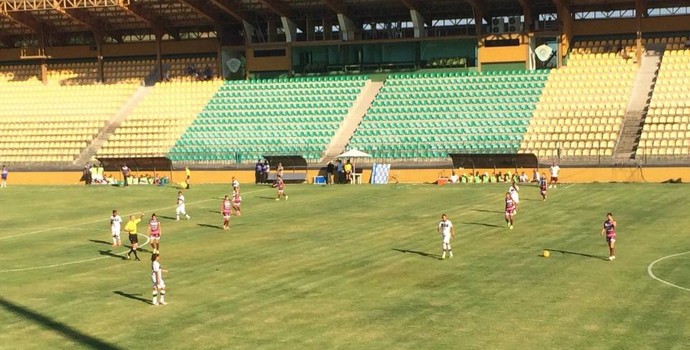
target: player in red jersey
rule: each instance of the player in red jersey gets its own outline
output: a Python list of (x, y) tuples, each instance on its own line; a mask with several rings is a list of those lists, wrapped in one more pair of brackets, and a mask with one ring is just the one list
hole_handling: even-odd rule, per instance
[(606, 239), (609, 249), (609, 256), (608, 260), (612, 262), (615, 258), (615, 250), (616, 234), (615, 230), (617, 226), (617, 221), (613, 218), (612, 213), (607, 213), (607, 219), (604, 221), (603, 226), (601, 233), (601, 237), (605, 235)]
[(157, 219), (156, 213), (153, 213), (149, 222), (148, 227), (148, 231), (150, 238), (151, 246), (153, 249), (153, 254), (158, 254), (159, 252), (160, 245), (161, 227), (161, 223)]
[(509, 229), (513, 229), (513, 218), (515, 211), (516, 208), (515, 203), (510, 193), (511, 192), (506, 192), (505, 197), (505, 220), (507, 224)]
[(281, 196), (285, 196), (285, 200), (288, 200), (288, 196), (284, 193), (284, 189), (285, 185), (282, 176), (278, 175), (276, 181), (273, 185), (274, 188), (275, 186), (278, 190), (276, 201), (279, 201)]
[(545, 175), (543, 172), (539, 181), (540, 192), (544, 202), (547, 198), (547, 187), (548, 187)]
[(233, 196), (232, 203), (232, 207), (234, 211), (236, 216), (241, 216), (241, 204), (242, 198), (239, 191), (239, 187), (238, 189), (234, 191)]
[(233, 205), (232, 202), (228, 196), (226, 195), (223, 200), (221, 204), (221, 209), (220, 207), (221, 214), (224, 220), (223, 223), (223, 228), (224, 230), (228, 230), (229, 228), (231, 213)]

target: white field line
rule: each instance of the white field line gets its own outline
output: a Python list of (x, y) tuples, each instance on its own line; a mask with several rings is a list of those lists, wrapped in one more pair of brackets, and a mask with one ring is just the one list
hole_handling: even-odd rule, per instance
[[(3, 270), (0, 270), (0, 273), (29, 271), (32, 270), (52, 268), (59, 267), (88, 262), (109, 258), (111, 256), (101, 256), (99, 257), (62, 263), (53, 264), (49, 265), (38, 266), (23, 268), (19, 268)], [(140, 246), (142, 247), (146, 246), (150, 241), (149, 237), (143, 234), (139, 233), (137, 234), (146, 238), (146, 241)], [(124, 256), (128, 251), (124, 251), (122, 252), (114, 254), (120, 256), (120, 255)]]
[(690, 288), (683, 287), (664, 280), (656, 276), (652, 271), (655, 264), (664, 260), (675, 257), (687, 254), (690, 254), (690, 251), (680, 253), (666, 256), (658, 259), (649, 264), (647, 268), (648, 275), (652, 278), (666, 285), (690, 292)]
[[(82, 263), (104, 259), (110, 256), (101, 256), (88, 259), (48, 265), (1, 270), (0, 273), (14, 272), (18, 272), (59, 267)], [(7, 237), (0, 238), (1, 240), (29, 235), (56, 230), (74, 227), (96, 223), (105, 221), (102, 218), (101, 220), (97, 220), (70, 225), (39, 230)], [(188, 203), (186, 204), (196, 204), (219, 199), (207, 199)], [(146, 241), (140, 246), (143, 247), (149, 243), (149, 237), (138, 232), (138, 235), (146, 237)], [(154, 209), (151, 211), (157, 211), (174, 208), (177, 206), (169, 206), (169, 207)], [(265, 189), (246, 192), (243, 193), (252, 193), (261, 191)], [(123, 251), (114, 255), (124, 255), (127, 251)]]
[[(93, 224), (98, 223), (107, 222), (107, 218), (105, 219), (100, 219), (91, 221), (68, 225), (56, 227), (52, 227), (29, 232), (8, 236), (0, 237), (0, 241), (20, 237), (42, 233), (56, 230), (60, 230), (75, 227)], [(218, 200), (220, 199), (206, 199), (187, 203), (187, 205), (190, 205), (202, 203), (210, 201)], [(173, 209), (177, 206), (170, 206), (166, 207), (158, 208), (147, 210), (153, 212), (169, 209)], [(261, 191), (260, 189), (256, 191), (250, 191), (245, 193), (252, 193)], [(125, 217), (131, 215), (137, 213), (132, 213), (130, 214), (126, 214)]]

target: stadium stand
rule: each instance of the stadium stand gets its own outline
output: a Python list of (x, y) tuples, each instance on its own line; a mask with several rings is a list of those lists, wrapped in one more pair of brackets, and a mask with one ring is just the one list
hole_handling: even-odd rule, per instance
[(543, 87), (548, 71), (498, 71), (483, 74), (462, 72), (430, 73), (414, 74), (410, 73), (396, 74), (389, 77), (374, 103), (351, 139), (348, 148), (355, 148), (370, 153), (375, 157), (400, 160), (429, 160), (446, 158), (449, 152), (468, 153), (516, 153)]
[(206, 57), (204, 58), (183, 58), (163, 59), (163, 65), (169, 65), (167, 72), (167, 79), (170, 81), (188, 81), (199, 80), (204, 71), (207, 67), (210, 68), (214, 76), (218, 76), (217, 67), (217, 57)]
[(4, 85), (5, 83), (22, 82), (29, 82), (40, 83), (40, 67), (37, 65), (2, 65), (0, 68), (0, 85)]
[(165, 156), (181, 135), (190, 124), (208, 101), (218, 89), (222, 82), (215, 81), (206, 81), (158, 83), (153, 90), (132, 112), (108, 139), (97, 153), (98, 157), (142, 157)]
[(98, 65), (96, 61), (92, 62), (65, 63), (51, 64), (48, 67), (48, 84), (71, 85), (82, 85), (93, 84), (99, 81), (98, 72)]
[[(581, 44), (571, 52), (567, 66), (557, 70), (552, 70), (535, 111), (528, 130), (520, 147), (519, 153), (533, 153), (540, 157), (589, 157), (612, 156), (619, 135), (634, 82), (637, 67), (630, 58), (621, 57), (618, 52), (601, 53), (602, 42), (590, 41)], [(604, 43), (613, 46), (615, 41)]]
[(688, 156), (690, 148), (690, 106), (687, 101), (690, 101), (690, 92), (688, 88), (690, 84), (690, 49), (685, 49), (683, 44), (688, 38), (669, 38), (666, 48), (673, 48), (665, 52), (654, 91), (640, 139), (636, 155), (648, 157)]
[(0, 158), (7, 162), (24, 163), (59, 163), (72, 162), (127, 99), (133, 94), (134, 88), (128, 85), (77, 85), (73, 86), (45, 85), (34, 82), (4, 84), (3, 93), (0, 97), (0, 135)]
[(171, 150), (169, 157), (175, 161), (189, 161), (211, 163), (234, 161), (241, 162), (254, 160), (265, 155), (300, 155), (312, 162), (320, 159), (326, 146), (345, 117), (368, 78), (364, 76), (343, 76), (339, 77), (328, 77), (243, 81), (227, 81), (213, 97)]
[(155, 70), (155, 60), (151, 59), (138, 59), (136, 60), (108, 61), (104, 62), (104, 75), (106, 83), (127, 84), (141, 84), (148, 75)]

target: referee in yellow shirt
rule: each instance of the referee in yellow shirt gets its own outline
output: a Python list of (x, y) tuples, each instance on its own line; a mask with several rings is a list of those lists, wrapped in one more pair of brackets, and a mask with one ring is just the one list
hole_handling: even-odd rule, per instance
[(138, 216), (134, 215), (129, 215), (129, 220), (125, 226), (124, 231), (128, 233), (128, 237), (131, 244), (130, 250), (127, 254), (127, 259), (131, 259), (131, 254), (134, 253), (136, 262), (140, 260), (137, 254), (138, 243), (138, 239), (137, 224), (141, 221), (144, 214), (142, 211)]

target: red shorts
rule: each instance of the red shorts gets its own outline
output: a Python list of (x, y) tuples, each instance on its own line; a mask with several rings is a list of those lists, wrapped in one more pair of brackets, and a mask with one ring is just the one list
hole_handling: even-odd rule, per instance
[(606, 239), (607, 243), (615, 242), (616, 240), (616, 235), (614, 235), (608, 236), (607, 234)]
[(558, 182), (558, 177), (553, 177), (553, 175), (550, 179), (551, 182)]
[(150, 237), (152, 238), (150, 239), (160, 239), (160, 233), (151, 233)]
[(505, 215), (510, 215), (510, 216), (514, 215), (515, 209), (515, 208), (511, 209), (506, 209), (505, 211)]

